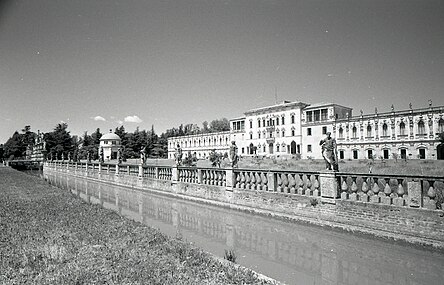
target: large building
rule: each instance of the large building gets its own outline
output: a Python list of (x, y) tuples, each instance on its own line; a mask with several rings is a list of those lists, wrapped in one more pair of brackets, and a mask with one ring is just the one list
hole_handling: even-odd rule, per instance
[(393, 105), (389, 113), (380, 113), (375, 109), (374, 114), (362, 114), (353, 117), (352, 108), (332, 103), (309, 104), (305, 103), (284, 101), (284, 102), (270, 106), (250, 110), (244, 113), (243, 117), (230, 120), (230, 132), (202, 134), (197, 135), (168, 138), (168, 152), (169, 158), (174, 158), (175, 148), (179, 145), (185, 154), (190, 152), (200, 158), (206, 158), (212, 150), (223, 153), (228, 152), (231, 141), (235, 141), (241, 156), (299, 156), (304, 159), (311, 158), (318, 159), (322, 158), (319, 142), (330, 132), (337, 142), (339, 158), (346, 159), (382, 158), (386, 159), (395, 158), (443, 159), (443, 146), (439, 140), (439, 134), (444, 132), (444, 106), (434, 108), (430, 102), (428, 108), (395, 111)]

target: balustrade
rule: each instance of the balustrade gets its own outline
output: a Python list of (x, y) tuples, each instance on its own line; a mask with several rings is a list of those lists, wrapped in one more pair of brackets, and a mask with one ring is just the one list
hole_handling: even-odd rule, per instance
[(225, 186), (226, 186), (226, 171), (223, 169), (201, 169), (202, 180), (201, 183), (206, 185)]
[(198, 172), (197, 168), (179, 168), (178, 171), (178, 181), (183, 182), (189, 183), (193, 183), (197, 184), (198, 182)]
[[(200, 168), (178, 167), (176, 173), (171, 166), (150, 166), (126, 165), (119, 167), (119, 174), (126, 174), (134, 176), (141, 174), (143, 178), (158, 179), (168, 181), (226, 187), (227, 191), (234, 189), (243, 189), (257, 191), (264, 191), (307, 196), (312, 197), (328, 197), (334, 200), (340, 199), (344, 200), (402, 207), (421, 208), (433, 210), (441, 210), (444, 206), (444, 177), (436, 177), (405, 175), (400, 176), (394, 175), (369, 174), (302, 172), (289, 171), (240, 169)], [(67, 172), (73, 169), (76, 173), (95, 174), (99, 172), (100, 165), (96, 163), (52, 162), (47, 162), (46, 166), (61, 172)], [(113, 164), (102, 164), (101, 169), (111, 175), (117, 174), (117, 166)], [(335, 190), (333, 194), (327, 195), (331, 190)]]
[(239, 170), (234, 172), (235, 179), (234, 188), (243, 189), (254, 190), (258, 190), (269, 191), (269, 182), (266, 171)]
[(157, 168), (152, 166), (144, 166), (143, 169), (143, 177), (152, 178), (157, 178)]
[(339, 173), (337, 177), (342, 200), (360, 201), (365, 202), (380, 204), (392, 205), (404, 207), (418, 207), (430, 209), (442, 209), (444, 189), (444, 178), (434, 177), (399, 176), (391, 175), (360, 174)]

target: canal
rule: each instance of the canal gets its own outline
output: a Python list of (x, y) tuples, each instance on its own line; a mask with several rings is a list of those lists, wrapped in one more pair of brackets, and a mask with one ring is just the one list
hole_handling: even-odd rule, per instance
[(155, 228), (173, 237), (178, 237), (222, 258), (226, 249), (233, 249), (237, 257), (236, 262), (287, 284), (401, 284), (444, 284), (444, 254), (437, 252), (394, 242), (327, 229), (282, 221), (228, 209), (168, 197), (123, 187), (48, 172), (45, 177), (50, 183), (60, 188), (65, 189), (89, 203), (98, 204), (115, 211), (121, 215)]

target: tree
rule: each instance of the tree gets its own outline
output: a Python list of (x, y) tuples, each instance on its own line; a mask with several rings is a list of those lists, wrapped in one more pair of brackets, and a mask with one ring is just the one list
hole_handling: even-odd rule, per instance
[(209, 132), (216, 132), (229, 131), (230, 129), (230, 127), (228, 119), (224, 118), (220, 119), (211, 121), (209, 130), (211, 131)]
[(4, 144), (3, 149), (4, 147), (4, 152), (3, 156), (7, 159), (11, 159), (26, 158), (26, 150), (28, 146), (32, 146), (36, 137), (35, 133), (31, 131), (31, 127), (28, 125), (21, 130), (22, 131), (21, 135), (18, 131), (15, 131), (12, 137), (8, 139), (8, 141)]
[(55, 158), (60, 159), (63, 153), (65, 158), (68, 157), (68, 153), (74, 151), (74, 145), (70, 134), (67, 130), (68, 126), (66, 123), (58, 123), (55, 128), (53, 132), (46, 133), (44, 136), (44, 140), (46, 141), (46, 149), (50, 155)]

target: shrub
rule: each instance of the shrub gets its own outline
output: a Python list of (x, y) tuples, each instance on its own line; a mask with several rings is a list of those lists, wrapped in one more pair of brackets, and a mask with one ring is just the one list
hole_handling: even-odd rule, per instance
[(231, 262), (236, 263), (237, 255), (236, 257), (235, 251), (230, 249), (231, 250), (225, 250), (224, 259), (225, 259)]

